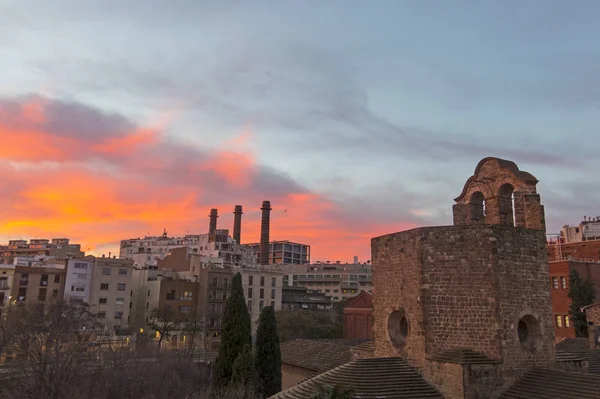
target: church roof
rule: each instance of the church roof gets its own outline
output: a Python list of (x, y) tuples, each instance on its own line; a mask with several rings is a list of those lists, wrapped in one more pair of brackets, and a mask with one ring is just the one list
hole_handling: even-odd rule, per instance
[(352, 340), (346, 339), (295, 339), (297, 340), (288, 341), (281, 344), (282, 363), (304, 368), (319, 373), (324, 372), (351, 361), (351, 355), (350, 348), (365, 342), (365, 339)]
[(535, 369), (528, 372), (515, 384), (498, 398), (501, 399), (521, 399), (525, 398), (532, 399), (596, 399), (600, 398), (600, 376), (595, 375), (544, 369)]
[(393, 357), (391, 358), (377, 358), (359, 359), (348, 363), (321, 374), (271, 397), (271, 399), (309, 399), (320, 385), (334, 385), (339, 384), (355, 389), (355, 399), (372, 398), (403, 399), (432, 398), (443, 399), (442, 395), (430, 385), (402, 358)]
[(459, 349), (453, 349), (428, 357), (428, 359), (437, 361), (442, 362), (464, 364), (490, 364), (501, 363), (501, 361), (489, 358), (483, 354), (474, 351), (469, 349), (457, 348)]

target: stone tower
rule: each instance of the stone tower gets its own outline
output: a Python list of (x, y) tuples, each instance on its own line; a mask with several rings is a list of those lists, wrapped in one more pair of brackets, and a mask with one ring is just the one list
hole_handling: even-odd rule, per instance
[(536, 366), (549, 367), (555, 362), (554, 332), (551, 309), (548, 263), (545, 245), (544, 209), (536, 192), (537, 179), (527, 172), (520, 171), (515, 163), (495, 158), (486, 158), (480, 162), (454, 205), (454, 225), (422, 228), (372, 238), (374, 327), (375, 356), (402, 356), (447, 398), (495, 398), (526, 371)]

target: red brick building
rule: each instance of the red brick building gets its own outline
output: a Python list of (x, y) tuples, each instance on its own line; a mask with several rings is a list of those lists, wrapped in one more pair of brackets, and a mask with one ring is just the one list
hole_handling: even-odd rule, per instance
[(344, 309), (344, 339), (373, 339), (373, 305), (371, 292), (367, 291), (362, 291), (362, 293), (348, 301), (348, 302)]
[(588, 278), (593, 281), (597, 291), (600, 293), (600, 261), (587, 261), (564, 260), (562, 261), (549, 261), (550, 266), (549, 271), (553, 313), (556, 339), (561, 340), (565, 338), (575, 338), (575, 332), (569, 317), (569, 309), (571, 302), (568, 296), (570, 271), (574, 269), (579, 273), (580, 277), (584, 279)]
[(561, 243), (556, 241), (548, 242), (547, 248), (549, 261), (569, 260), (600, 261), (600, 240), (588, 240), (590, 241), (585, 241), (566, 243)]

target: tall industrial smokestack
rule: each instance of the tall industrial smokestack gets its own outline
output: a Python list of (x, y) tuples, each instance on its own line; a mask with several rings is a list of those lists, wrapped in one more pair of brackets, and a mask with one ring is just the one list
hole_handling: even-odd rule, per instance
[(270, 219), (270, 212), (271, 210), (270, 201), (263, 201), (261, 209), (262, 211), (261, 225), (260, 246), (260, 250), (259, 261), (260, 265), (269, 265), (269, 241)]
[(233, 238), (237, 244), (241, 244), (241, 221), (243, 212), (242, 211), (242, 207), (241, 205), (237, 205), (235, 206), (234, 215)]
[(209, 234), (211, 234), (215, 233), (217, 226), (218, 210), (214, 208), (210, 210), (209, 219), (210, 217), (209, 227)]

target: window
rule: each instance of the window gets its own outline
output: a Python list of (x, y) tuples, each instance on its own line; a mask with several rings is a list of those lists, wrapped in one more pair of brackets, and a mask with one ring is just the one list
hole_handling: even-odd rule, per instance
[(192, 300), (192, 292), (190, 291), (184, 291), (183, 294), (181, 294), (179, 299), (181, 300), (190, 301)]
[(253, 296), (253, 291), (252, 287), (249, 287), (248, 290), (248, 298), (252, 298)]
[(568, 328), (570, 327), (570, 320), (568, 315), (565, 315), (564, 318), (564, 326)]
[(249, 285), (253, 285), (253, 276), (249, 276), (248, 279), (248, 283)]
[(264, 301), (260, 301), (259, 303), (259, 307), (260, 311), (262, 311), (264, 307)]
[(212, 285), (213, 287), (217, 287), (218, 285), (218, 279), (219, 278), (215, 277), (213, 279)]
[(556, 327), (561, 328), (563, 326), (562, 321), (562, 316), (558, 315), (556, 315), (555, 318), (556, 323)]
[(564, 277), (560, 277), (561, 285), (562, 288), (565, 289), (567, 288), (566, 278)]
[(559, 288), (559, 284), (558, 279), (557, 277), (552, 277), (552, 286), (554, 289), (558, 289)]
[(409, 332), (409, 327), (408, 320), (405, 312), (403, 308), (398, 310), (394, 310), (389, 316), (387, 325), (388, 329), (388, 333), (390, 340), (394, 346), (398, 347), (402, 347), (406, 342), (407, 337)]
[(107, 302), (107, 298), (99, 298), (99, 304), (106, 304)]
[(74, 264), (74, 268), (79, 269), (85, 269), (87, 268), (87, 264), (85, 263), (79, 262), (75, 262)]
[(180, 306), (179, 308), (179, 312), (185, 314), (190, 313), (191, 309), (191, 307), (189, 306)]
[(110, 275), (111, 273), (111, 269), (109, 268), (103, 268), (102, 273), (102, 275)]
[(24, 301), (26, 298), (26, 294), (27, 288), (19, 288), (17, 300), (20, 301)]
[(334, 293), (338, 293), (339, 291), (339, 289), (334, 289), (333, 291)]
[(272, 277), (271, 282), (271, 286), (274, 287), (276, 286), (276, 278), (274, 277)]
[(225, 290), (222, 294), (222, 300), (225, 301), (227, 300), (227, 293)]
[(124, 303), (124, 297), (117, 297), (116, 300), (115, 304), (118, 305), (123, 305)]
[(175, 290), (171, 290), (171, 291), (167, 293), (166, 298), (166, 300), (175, 300), (175, 294), (176, 296)]
[(106, 312), (98, 312), (97, 314), (97, 318), (102, 319), (104, 319), (106, 316)]
[(264, 297), (264, 289), (261, 288), (260, 291), (260, 299), (263, 299)]
[(0, 289), (7, 289), (8, 287), (8, 279), (7, 277), (3, 277), (1, 278), (0, 279)]
[(119, 275), (125, 275), (126, 277), (128, 270), (126, 269), (119, 269)]
[(29, 275), (26, 273), (22, 273), (20, 277), (19, 285), (28, 285), (28, 281)]
[(60, 283), (60, 275), (56, 274), (54, 277), (54, 283), (58, 283), (56, 284)]
[(228, 279), (226, 278), (224, 278), (224, 288), (228, 288)]
[(251, 312), (252, 310), (252, 300), (248, 300), (247, 304), (248, 308), (248, 311)]
[(265, 277), (263, 276), (261, 276), (260, 281), (260, 285), (263, 286), (265, 285)]
[(79, 287), (75, 287), (75, 292), (84, 292), (85, 290), (85, 288), (80, 286)]
[(40, 288), (39, 290), (38, 297), (38, 301), (40, 301), (42, 302), (46, 300), (47, 290), (46, 288)]
[(121, 311), (117, 311), (116, 313), (115, 311), (114, 319), (122, 319), (123, 317), (123, 312)]
[(125, 291), (126, 289), (126, 284), (124, 283), (118, 283), (118, 285), (117, 290), (120, 291)]
[(107, 283), (101, 283), (100, 288), (100, 290), (108, 290), (109, 288), (109, 284)]
[(209, 326), (211, 327), (215, 327), (216, 320), (213, 318), (212, 317), (209, 321)]
[(150, 290), (148, 290), (147, 295), (149, 298), (150, 294)]
[(58, 289), (53, 289), (52, 294), (52, 296), (55, 300), (58, 296)]
[(271, 289), (271, 299), (275, 299), (276, 291), (275, 289)]

